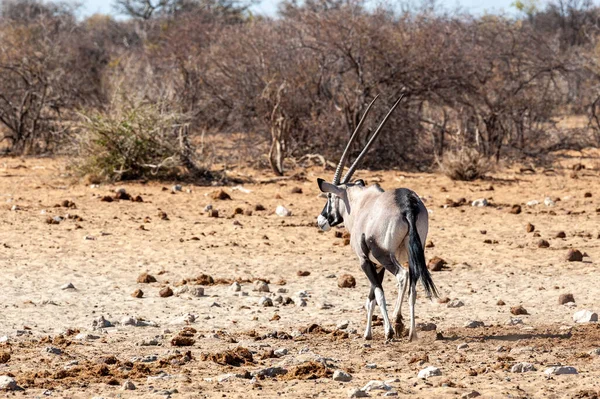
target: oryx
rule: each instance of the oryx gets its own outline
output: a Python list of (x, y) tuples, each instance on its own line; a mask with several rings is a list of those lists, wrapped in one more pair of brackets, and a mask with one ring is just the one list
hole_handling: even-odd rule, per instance
[[(372, 339), (371, 321), (375, 303), (379, 306), (383, 318), (386, 339), (391, 339), (395, 333), (400, 338), (403, 329), (401, 308), (406, 288), (410, 286), (409, 295), (410, 319), (409, 341), (416, 339), (415, 320), (416, 282), (421, 279), (428, 298), (433, 295), (437, 297), (437, 291), (425, 262), (424, 245), (428, 231), (428, 211), (416, 193), (406, 188), (385, 191), (377, 185), (366, 186), (362, 180), (349, 182), (357, 166), (367, 152), (391, 114), (402, 99), (403, 94), (391, 108), (341, 181), (340, 176), (347, 159), (349, 149), (377, 97), (372, 100), (358, 124), (349, 141), (337, 166), (332, 183), (318, 179), (318, 184), (321, 191), (327, 194), (327, 202), (317, 220), (319, 228), (326, 231), (342, 222), (351, 235), (350, 244), (360, 261), (362, 269), (368, 277), (371, 287), (366, 303), (367, 323), (364, 339)], [(393, 315), (395, 323), (393, 330), (388, 317), (382, 283), (386, 269), (396, 277), (398, 285), (398, 294)], [(408, 260), (408, 272), (400, 264)]]

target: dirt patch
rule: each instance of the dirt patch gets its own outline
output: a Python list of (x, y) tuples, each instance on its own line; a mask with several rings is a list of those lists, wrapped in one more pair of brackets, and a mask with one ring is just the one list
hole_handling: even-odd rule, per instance
[(321, 363), (310, 361), (293, 367), (289, 369), (287, 373), (280, 378), (283, 380), (309, 380), (321, 378), (327, 378), (331, 377), (333, 373), (331, 370)]
[(234, 348), (236, 349), (213, 353), (202, 353), (200, 357), (201, 361), (211, 361), (221, 365), (228, 365), (236, 367), (250, 363), (254, 363), (253, 355), (247, 348), (241, 347)]

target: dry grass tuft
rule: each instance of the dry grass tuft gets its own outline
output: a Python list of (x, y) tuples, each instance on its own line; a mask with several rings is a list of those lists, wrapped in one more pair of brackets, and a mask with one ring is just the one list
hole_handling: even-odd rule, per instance
[(481, 178), (487, 173), (491, 171), (490, 160), (475, 150), (467, 148), (462, 148), (455, 151), (447, 152), (439, 164), (441, 171), (453, 180), (470, 181)]

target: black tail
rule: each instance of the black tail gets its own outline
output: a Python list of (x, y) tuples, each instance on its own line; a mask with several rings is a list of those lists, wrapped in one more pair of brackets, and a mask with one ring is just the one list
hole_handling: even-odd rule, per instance
[(411, 205), (405, 214), (405, 218), (407, 221), (409, 228), (409, 249), (408, 253), (409, 257), (409, 275), (411, 284), (415, 284), (420, 278), (429, 299), (432, 295), (438, 298), (438, 292), (433, 281), (430, 273), (426, 265), (424, 251), (416, 225), (416, 221), (419, 210), (417, 204), (410, 201)]

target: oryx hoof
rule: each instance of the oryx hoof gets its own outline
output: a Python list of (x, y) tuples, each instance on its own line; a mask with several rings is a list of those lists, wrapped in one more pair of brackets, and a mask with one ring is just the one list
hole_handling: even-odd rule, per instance
[(400, 321), (401, 322), (396, 322), (394, 325), (394, 329), (395, 335), (399, 338), (401, 338), (403, 335), (404, 330), (404, 326), (402, 322)]
[(371, 332), (367, 333), (365, 331), (364, 337), (363, 335), (364, 339), (364, 340), (368, 340), (368, 341), (372, 340), (372, 334)]
[(387, 341), (392, 340), (394, 336), (394, 331), (390, 326), (389, 330), (386, 331), (386, 335), (385, 336)]
[(409, 334), (408, 338), (410, 342), (413, 342), (417, 340), (417, 335), (416, 331), (410, 331)]

